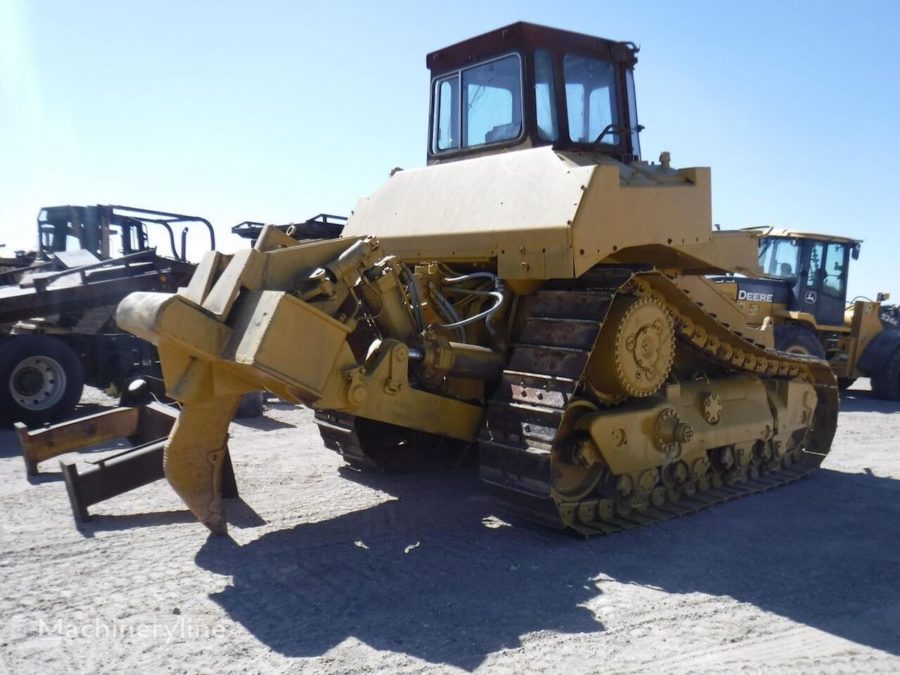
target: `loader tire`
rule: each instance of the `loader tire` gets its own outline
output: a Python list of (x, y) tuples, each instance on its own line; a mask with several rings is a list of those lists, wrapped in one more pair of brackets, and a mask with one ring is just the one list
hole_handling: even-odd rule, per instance
[(84, 385), (84, 376), (81, 362), (77, 354), (64, 342), (54, 337), (43, 335), (20, 335), (7, 337), (0, 352), (0, 423), (7, 424), (22, 422), (31, 427), (59, 421), (72, 411), (81, 398)]
[(871, 378), (872, 390), (876, 397), (883, 400), (897, 401), (900, 400), (900, 348), (897, 348), (887, 360), (883, 367), (873, 374)]
[(886, 328), (900, 328), (900, 306), (888, 305), (889, 306), (882, 305), (880, 308), (879, 314), (882, 325)]
[(855, 377), (837, 377), (838, 387), (840, 391), (845, 391), (856, 382), (857, 378)]
[(814, 356), (821, 359), (826, 359), (824, 347), (813, 330), (799, 324), (782, 324), (775, 327), (774, 334), (776, 348), (781, 351)]

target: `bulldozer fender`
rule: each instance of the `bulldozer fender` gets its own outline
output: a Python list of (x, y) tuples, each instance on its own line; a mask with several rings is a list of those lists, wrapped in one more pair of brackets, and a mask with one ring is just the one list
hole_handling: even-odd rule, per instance
[(900, 348), (900, 329), (887, 329), (876, 335), (865, 349), (857, 362), (857, 368), (868, 375), (878, 372), (887, 365), (890, 359)]

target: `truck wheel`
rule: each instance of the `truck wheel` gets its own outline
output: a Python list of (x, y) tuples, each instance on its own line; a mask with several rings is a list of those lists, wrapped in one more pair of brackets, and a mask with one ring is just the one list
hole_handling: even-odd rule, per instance
[(809, 355), (822, 359), (826, 358), (824, 347), (816, 335), (811, 329), (799, 324), (782, 324), (775, 327), (774, 333), (775, 345), (778, 350), (793, 353)]
[(84, 383), (83, 369), (79, 357), (70, 347), (60, 340), (46, 335), (11, 336), (4, 342), (0, 357), (0, 422), (7, 424), (19, 421), (31, 426), (58, 421), (73, 410), (82, 395)]
[(898, 347), (888, 359), (884, 366), (871, 376), (872, 391), (878, 399), (896, 401), (900, 400), (900, 349)]

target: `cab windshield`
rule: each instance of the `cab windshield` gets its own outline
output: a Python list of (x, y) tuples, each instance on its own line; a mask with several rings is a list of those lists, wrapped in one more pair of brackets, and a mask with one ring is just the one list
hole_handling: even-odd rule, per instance
[(768, 237), (760, 240), (759, 249), (759, 264), (764, 274), (769, 277), (785, 279), (792, 279), (797, 277), (800, 248), (799, 242), (795, 239), (779, 237)]
[(433, 151), (437, 153), (468, 148), (516, 139), (523, 134), (522, 115), (522, 71), (521, 60), (518, 54), (510, 54), (505, 56), (460, 70), (438, 78), (434, 82)]

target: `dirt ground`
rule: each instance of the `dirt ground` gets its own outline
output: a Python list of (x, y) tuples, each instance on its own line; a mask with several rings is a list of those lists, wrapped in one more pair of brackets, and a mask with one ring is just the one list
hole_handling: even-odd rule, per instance
[[(207, 537), (163, 480), (95, 507), (93, 522), (76, 528), (56, 461), (44, 463), (41, 477), (29, 482), (12, 432), (0, 431), (0, 668), (12, 673), (89, 672), (451, 672), (733, 672), (737, 671), (900, 672), (900, 406), (876, 401), (866, 391), (852, 390), (844, 397), (837, 439), (823, 469), (796, 484), (645, 529), (588, 541), (501, 520), (471, 471), (401, 476), (355, 474), (321, 444), (309, 412), (273, 402), (263, 418), (233, 424), (231, 448), (242, 499), (228, 502), (232, 538)], [(96, 393), (92, 405), (111, 403)]]

